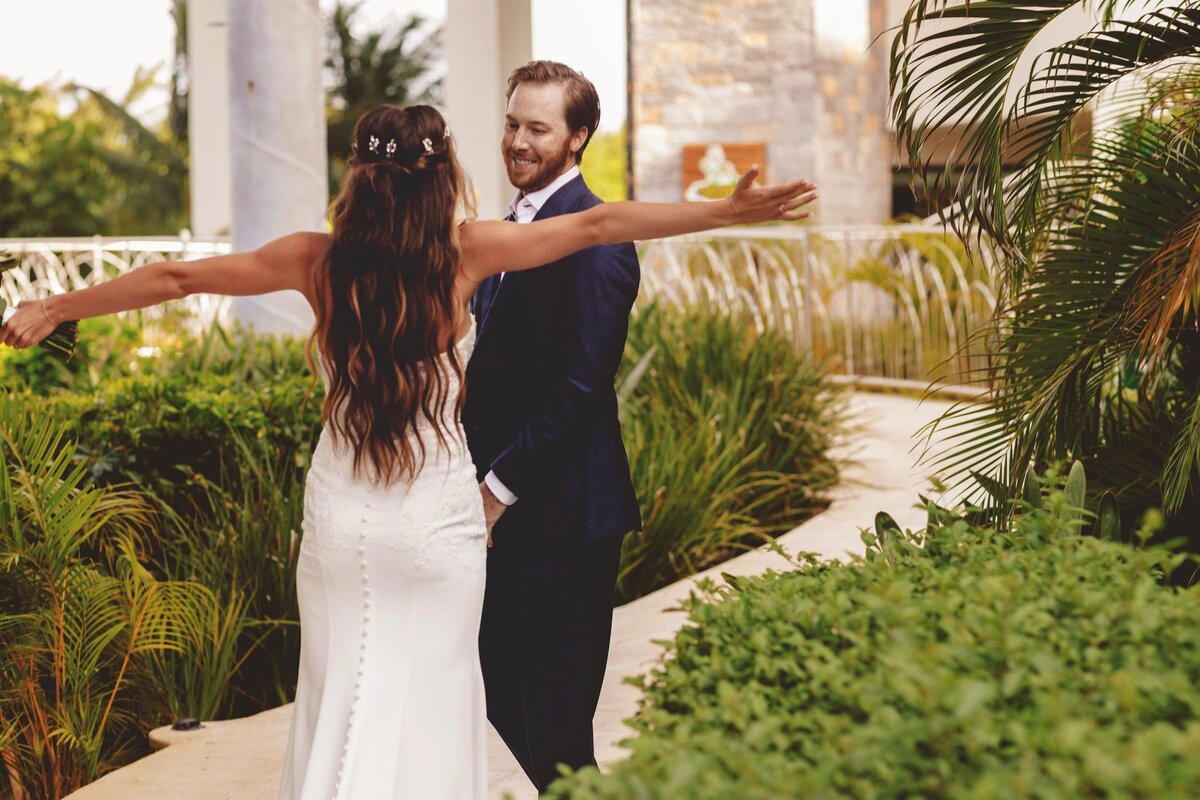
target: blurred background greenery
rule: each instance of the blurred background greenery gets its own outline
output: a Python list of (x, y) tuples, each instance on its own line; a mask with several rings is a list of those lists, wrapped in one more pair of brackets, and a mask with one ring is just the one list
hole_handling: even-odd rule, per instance
[[(139, 68), (126, 93), (117, 97), (74, 83), (25, 87), (0, 75), (0, 238), (64, 236), (175, 234), (188, 226), (188, 159), (185, 0), (172, 0), (172, 15), (176, 23), (175, 58), (171, 64)], [(440, 103), (442, 82), (434, 73), (440, 46), (440, 29), (427, 30), (423, 17), (411, 16), (397, 24), (365, 29), (359, 18), (361, 3), (340, 2), (326, 16), (326, 109), (330, 196), (340, 187), (354, 122), (365, 109), (377, 103)], [(582, 169), (594, 191), (605, 200), (627, 199), (625, 134), (601, 132), (592, 139)], [(147, 124), (130, 110), (151, 88), (169, 87), (168, 116), (159, 124)]]

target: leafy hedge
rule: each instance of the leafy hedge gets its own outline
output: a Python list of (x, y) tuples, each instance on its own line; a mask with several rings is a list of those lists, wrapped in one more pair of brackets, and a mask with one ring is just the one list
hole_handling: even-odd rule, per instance
[(619, 379), (623, 433), (643, 517), (643, 533), (626, 537), (618, 586), (618, 601), (628, 601), (752, 548), (791, 529), (826, 506), (823, 492), (837, 480), (838, 470), (828, 453), (841, 424), (845, 397), (825, 381), (824, 368), (774, 331), (757, 333), (751, 324), (716, 311), (696, 308), (685, 312), (651, 305), (633, 316)]
[(203, 653), (183, 658), (171, 653), (155, 659), (148, 681), (173, 717), (223, 718), (248, 714), (289, 701), (294, 692), (299, 649), (295, 595), (295, 560), (298, 555), (304, 478), (320, 426), (321, 387), (305, 367), (302, 342), (259, 339), (215, 328), (199, 339), (161, 322), (107, 319), (83, 321), (78, 357), (65, 366), (35, 350), (2, 352), (0, 378), (15, 400), (38, 406), (40, 415), (65, 425), (77, 458), (87, 466), (87, 482), (102, 487), (138, 487), (156, 508), (157, 535), (149, 538), (147, 554), (160, 576), (176, 580), (197, 580), (214, 592), (227, 612), (220, 622), (214, 621)]
[(168, 500), (198, 476), (213, 482), (243, 458), (234, 438), (265, 439), (277, 449), (291, 453), (298, 469), (306, 466), (320, 427), (321, 391), (313, 391), (311, 377), (302, 374), (261, 384), (245, 382), (240, 376), (189, 372), (169, 376), (147, 375), (118, 378), (90, 392), (61, 393), (46, 400), (45, 409), (54, 416), (71, 423), (82, 452), (92, 457), (92, 474), (99, 483), (135, 482)]
[(804, 558), (801, 571), (738, 580), (720, 589), (709, 583), (688, 603), (689, 621), (668, 647), (669, 657), (641, 683), (646, 693), (633, 725), (632, 756), (604, 776), (589, 768), (558, 781), (551, 796), (576, 800), (659, 798), (774, 800), (787, 797), (958, 798), (1195, 797), (1200, 774), (1200, 589), (1172, 589), (1160, 580), (1183, 557), (1079, 535), (1059, 493), (1048, 510), (1031, 509), (1006, 533), (971, 526), (959, 519), (921, 533), (868, 538), (869, 552), (844, 566)]

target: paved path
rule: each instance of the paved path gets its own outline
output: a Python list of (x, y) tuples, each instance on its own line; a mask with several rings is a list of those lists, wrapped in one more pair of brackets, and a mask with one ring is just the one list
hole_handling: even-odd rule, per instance
[[(924, 526), (924, 512), (914, 508), (916, 492), (926, 489), (924, 478), (914, 469), (913, 433), (948, 407), (948, 402), (928, 400), (920, 404), (905, 396), (858, 393), (851, 395), (850, 421), (854, 427), (837, 453), (854, 461), (834, 493), (829, 509), (779, 539), (787, 552), (811, 551), (832, 559), (863, 550), (859, 530), (872, 525), (875, 512), (886, 509), (906, 529)], [(288, 705), (242, 719), (206, 723), (202, 730), (182, 734), (161, 728), (151, 734), (155, 743), (172, 745), (108, 775), (72, 795), (77, 800), (149, 800), (182, 796), (202, 800), (267, 800), (275, 799), (292, 706)], [(609, 666), (595, 721), (598, 761), (607, 766), (625, 755), (617, 743), (631, 734), (622, 721), (633, 715), (638, 701), (638, 690), (622, 683), (623, 677), (646, 673), (656, 662), (662, 649), (652, 641), (672, 638), (685, 619), (677, 606), (700, 576), (694, 576), (615, 610)], [(534, 800), (537, 794), (493, 731), (489, 753), (491, 797), (499, 800), (508, 792), (517, 800)], [(789, 563), (771, 552), (754, 551), (722, 564), (707, 573), (756, 574), (770, 567), (783, 568)]]

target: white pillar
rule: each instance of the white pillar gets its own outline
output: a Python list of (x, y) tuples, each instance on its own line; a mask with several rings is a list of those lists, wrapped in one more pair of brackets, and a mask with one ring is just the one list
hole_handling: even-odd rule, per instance
[(187, 3), (189, 140), (190, 158), (190, 214), (192, 235), (204, 238), (229, 234), (231, 219), (229, 97), (226, 0), (191, 0)]
[(463, 165), (470, 175), (476, 191), (480, 218), (504, 217), (514, 191), (508, 182), (500, 151), (506, 102), (504, 94), (510, 71), (532, 59), (531, 0), (448, 0), (445, 37), (448, 68), (445, 83), (447, 116)]
[[(233, 247), (238, 251), (250, 250), (287, 233), (305, 230), (322, 230), (328, 199), (322, 66), (323, 58), (323, 23), (317, 0), (237, 0), (228, 4), (228, 18)], [(304, 335), (311, 331), (313, 316), (307, 301), (298, 292), (290, 291), (233, 300), (232, 315), (263, 333)]]

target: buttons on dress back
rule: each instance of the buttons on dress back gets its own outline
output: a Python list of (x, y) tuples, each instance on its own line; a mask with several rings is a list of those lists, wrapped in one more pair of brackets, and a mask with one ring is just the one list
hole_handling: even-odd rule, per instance
[(363, 504), (364, 512), (361, 518), (362, 525), (359, 532), (359, 543), (357, 547), (362, 585), (362, 606), (363, 610), (357, 666), (355, 674), (353, 697), (347, 719), (347, 728), (333, 794), (334, 800), (337, 800), (340, 791), (342, 778), (351, 743), (351, 736), (355, 726), (359, 702), (362, 698), (365, 673), (365, 661), (368, 642), (368, 625), (370, 621), (371, 593), (369, 582), (369, 563), (366, 555), (367, 527), (369, 519), (370, 500), (366, 499)]

